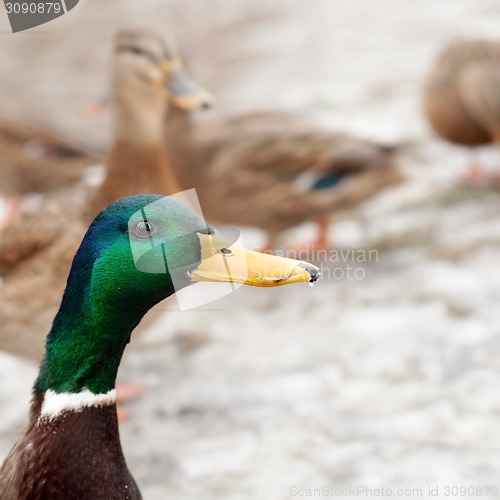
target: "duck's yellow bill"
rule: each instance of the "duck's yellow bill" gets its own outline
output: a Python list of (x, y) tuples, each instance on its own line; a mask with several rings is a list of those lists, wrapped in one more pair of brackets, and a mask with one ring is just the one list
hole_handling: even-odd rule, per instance
[(180, 60), (176, 59), (166, 63), (166, 79), (165, 84), (170, 100), (175, 106), (188, 111), (204, 108), (210, 108), (213, 104), (214, 99), (212, 95), (204, 89), (193, 79), (189, 75), (184, 68)]
[(208, 235), (197, 233), (200, 240), (202, 260), (197, 268), (188, 272), (192, 282), (230, 282), (262, 287), (272, 287), (301, 282), (314, 282), (318, 280), (320, 275), (319, 269), (315, 266), (306, 262), (252, 251), (227, 243), (218, 234)]

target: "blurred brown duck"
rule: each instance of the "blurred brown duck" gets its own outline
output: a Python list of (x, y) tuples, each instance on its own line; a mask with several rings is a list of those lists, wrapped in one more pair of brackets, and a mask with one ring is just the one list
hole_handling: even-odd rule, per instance
[(105, 180), (93, 202), (92, 215), (93, 217), (110, 203), (123, 196), (161, 191), (162, 194), (172, 194), (183, 190), (169, 163), (163, 144), (164, 130), (164, 116), (171, 108), (169, 104), (180, 107), (185, 111), (209, 107), (213, 98), (194, 82), (182, 68), (182, 64), (176, 52), (176, 48), (167, 46), (161, 37), (154, 32), (139, 30), (121, 32), (117, 38), (113, 63), (112, 84), (112, 102), (114, 125), (114, 143), (107, 160), (107, 175)]
[[(424, 89), (424, 111), (434, 131), (443, 138), (455, 144), (472, 147), (500, 142), (500, 42), (492, 40), (457, 40), (448, 45), (440, 55), (431, 71)], [(478, 165), (475, 161), (471, 166), (470, 177), (475, 180), (484, 177)]]
[(12, 222), (16, 219), (22, 206), (26, 204), (28, 209), (33, 205), (37, 206), (43, 197), (52, 195), (70, 187), (92, 182), (93, 172), (92, 166), (100, 159), (97, 151), (89, 151), (87, 147), (73, 144), (33, 123), (16, 123), (11, 119), (0, 117), (0, 156), (1, 160), (0, 177), (0, 192), (3, 196), (6, 207), (0, 217), (0, 234)]
[[(47, 330), (58, 306), (73, 256), (89, 223), (104, 206), (120, 197), (136, 194), (156, 192), (170, 194), (181, 190), (166, 158), (163, 144), (164, 114), (167, 110), (169, 78), (174, 79), (179, 93), (189, 104), (189, 109), (207, 104), (208, 96), (191, 81), (183, 87), (174, 61), (162, 39), (154, 33), (143, 30), (128, 30), (118, 33), (114, 49), (112, 75), (112, 99), (114, 122), (113, 143), (107, 161), (107, 177), (95, 194), (82, 193), (81, 189), (66, 189), (55, 199), (44, 205), (43, 209), (26, 215), (9, 227), (0, 239), (0, 270), (3, 280), (0, 290), (0, 349), (37, 359), (42, 355), (44, 338), (38, 333)], [(188, 93), (198, 94), (196, 98), (188, 99)]]
[(23, 194), (52, 192), (76, 185), (81, 182), (87, 168), (99, 159), (98, 151), (88, 151), (88, 148), (74, 144), (50, 132), (41, 129), (41, 125), (16, 123), (1, 116), (0, 121), (0, 150), (2, 166), (0, 170), (0, 185), (2, 190)]
[(395, 147), (381, 145), (345, 134), (322, 129), (306, 121), (288, 114), (275, 112), (257, 113), (234, 118), (216, 126), (198, 127), (192, 124), (190, 115), (177, 107), (168, 114), (166, 138), (171, 163), (182, 185), (196, 187), (206, 219), (216, 223), (255, 226), (265, 230), (268, 236), (267, 249), (275, 248), (280, 232), (304, 222), (314, 220), (319, 223), (319, 234), (313, 246), (329, 249), (327, 234), (330, 213), (355, 206), (378, 193), (384, 188), (399, 181), (400, 177), (393, 167), (393, 155)]

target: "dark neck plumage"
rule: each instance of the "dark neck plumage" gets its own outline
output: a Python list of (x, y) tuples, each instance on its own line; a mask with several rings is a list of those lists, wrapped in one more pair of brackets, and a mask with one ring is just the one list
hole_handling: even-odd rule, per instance
[[(0, 472), (0, 498), (65, 500), (69, 498), (92, 500), (99, 498), (118, 498), (137, 500), (141, 498), (139, 490), (126, 465), (120, 442), (114, 392), (116, 374), (126, 341), (117, 344), (116, 340), (117, 330), (94, 331), (95, 340), (83, 334), (84, 329), (74, 328), (69, 332), (70, 318), (64, 318), (64, 313), (55, 323), (47, 342), (47, 352), (34, 388), (28, 427), (24, 435), (9, 454)], [(60, 314), (71, 303), (70, 296), (61, 309)], [(86, 307), (82, 299), (82, 310)]]
[(79, 411), (67, 411), (52, 419), (41, 416), (44, 394), (35, 392), (32, 403), (30, 423), (25, 434), (10, 453), (0, 472), (0, 498), (66, 500), (71, 497), (81, 500), (93, 500), (97, 498), (118, 498), (132, 500), (137, 500), (141, 498), (139, 490), (126, 465), (120, 444), (115, 404), (84, 408)]

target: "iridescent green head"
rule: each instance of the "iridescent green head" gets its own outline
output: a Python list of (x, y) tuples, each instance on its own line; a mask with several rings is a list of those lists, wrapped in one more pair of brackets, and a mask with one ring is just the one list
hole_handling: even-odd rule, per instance
[[(247, 251), (225, 242), (202, 218), (177, 199), (158, 195), (138, 195), (122, 199), (110, 205), (98, 215), (89, 228), (74, 259), (60, 308), (47, 339), (45, 356), (35, 387), (36, 391), (79, 392), (85, 388), (96, 394), (106, 392), (113, 388), (121, 356), (133, 330), (150, 308), (179, 289), (197, 281), (231, 281), (260, 286), (274, 286), (317, 279), (317, 268), (306, 263)], [(227, 273), (228, 259), (235, 264), (233, 273)]]

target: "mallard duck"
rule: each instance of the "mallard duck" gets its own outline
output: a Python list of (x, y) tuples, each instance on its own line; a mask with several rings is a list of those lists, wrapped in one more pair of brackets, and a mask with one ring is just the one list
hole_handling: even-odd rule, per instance
[[(0, 273), (4, 276), (0, 290), (0, 349), (39, 360), (43, 353), (43, 338), (38, 333), (48, 327), (58, 304), (75, 251), (88, 223), (106, 204), (126, 195), (158, 191), (170, 194), (180, 189), (169, 167), (163, 144), (163, 117), (168, 105), (168, 85), (176, 87), (177, 104), (190, 107), (206, 106), (209, 97), (184, 72), (174, 71), (179, 65), (178, 58), (172, 56), (162, 39), (153, 32), (146, 30), (124, 30), (117, 34), (114, 48), (112, 74), (112, 96), (114, 123), (113, 143), (107, 162), (107, 178), (94, 196), (79, 189), (67, 189), (55, 200), (50, 200), (41, 210), (28, 214), (7, 229), (0, 239)], [(19, 331), (24, 332), (24, 337), (19, 337)], [(44, 290), (43, 294), (33, 291)]]
[(159, 195), (139, 195), (122, 199), (112, 204), (99, 214), (89, 228), (75, 256), (61, 304), (47, 338), (45, 355), (34, 387), (28, 427), (9, 454), (0, 471), (0, 498), (23, 500), (45, 499), (60, 500), (71, 498), (82, 500), (125, 498), (131, 500), (141, 498), (139, 490), (126, 465), (119, 438), (115, 400), (115, 380), (122, 355), (134, 329), (152, 306), (193, 282), (212, 281), (231, 282), (270, 287), (299, 282), (315, 282), (319, 276), (318, 268), (308, 263), (247, 251), (227, 243), (197, 215), (176, 199)]
[[(423, 104), (424, 112), (434, 131), (443, 138), (457, 145), (473, 147), (499, 142), (500, 135), (500, 42), (491, 40), (458, 40), (448, 45), (438, 58), (431, 71), (424, 88)], [(469, 176), (474, 179), (483, 177), (478, 162), (472, 162)]]
[(107, 176), (93, 203), (93, 216), (117, 198), (135, 193), (147, 193), (159, 188), (167, 195), (183, 191), (170, 165), (163, 146), (164, 118), (169, 108), (169, 102), (188, 111), (209, 106), (211, 102), (211, 96), (194, 82), (185, 71), (179, 71), (182, 63), (173, 47), (169, 47), (159, 35), (149, 30), (134, 29), (121, 31), (116, 38), (113, 62), (111, 103), (113, 111), (114, 137), (113, 145), (107, 159)]
[(195, 186), (207, 219), (218, 223), (256, 226), (266, 231), (269, 239), (266, 249), (275, 247), (277, 238), (282, 231), (307, 221), (318, 220), (320, 229), (315, 246), (327, 247), (328, 216), (333, 212), (354, 206), (400, 180), (400, 176), (393, 167), (392, 155), (396, 148), (381, 145), (345, 134), (322, 129), (300, 118), (284, 113), (255, 113), (227, 121), (216, 126), (198, 127), (191, 125), (188, 113), (174, 108), (167, 118), (166, 140), (172, 166), (183, 186)]
[[(166, 138), (168, 167), (163, 163), (163, 169), (173, 173), (178, 186), (183, 189), (195, 187), (208, 220), (226, 224), (241, 224), (259, 227), (267, 231), (269, 238), (266, 248), (275, 247), (278, 235), (284, 230), (309, 220), (318, 220), (320, 231), (315, 245), (327, 248), (328, 215), (333, 211), (351, 207), (378, 193), (383, 188), (398, 181), (400, 177), (391, 164), (395, 147), (388, 147), (350, 136), (321, 129), (302, 119), (285, 113), (256, 113), (205, 126), (197, 126), (192, 123), (190, 112), (211, 105), (211, 96), (188, 77), (175, 44), (170, 43), (168, 47), (171, 61), (167, 85), (169, 103), (164, 132)], [(156, 111), (156, 119), (161, 118), (162, 106), (157, 104), (150, 116)], [(155, 155), (159, 158), (163, 152), (155, 150)]]

